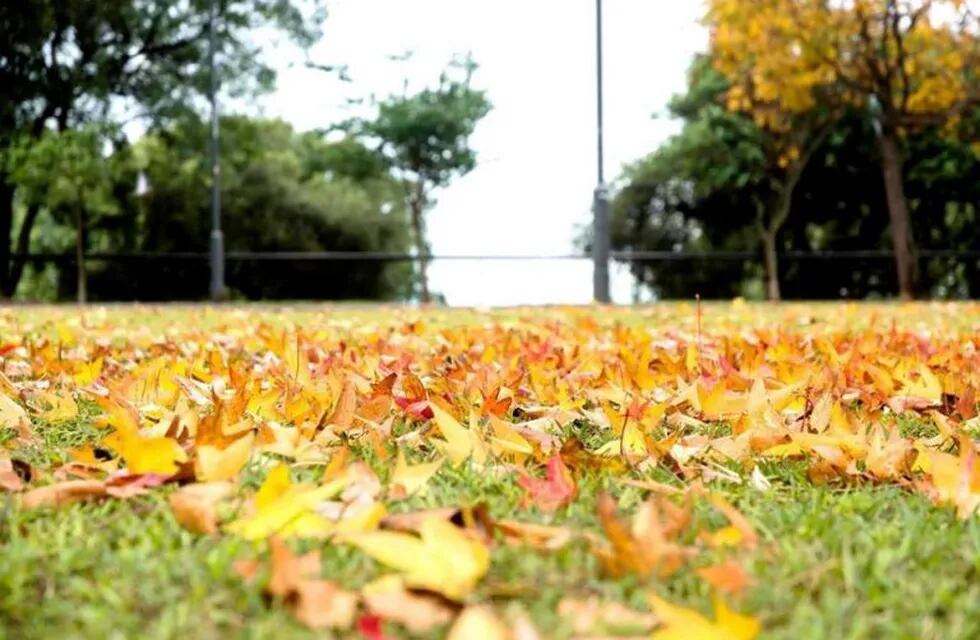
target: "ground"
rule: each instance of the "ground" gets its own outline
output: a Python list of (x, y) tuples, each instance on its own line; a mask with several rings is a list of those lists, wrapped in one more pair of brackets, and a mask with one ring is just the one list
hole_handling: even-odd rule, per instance
[[(4, 405), (0, 409), (0, 557), (0, 638), (444, 637), (453, 626), (463, 638), (459, 611), (485, 612), (517, 637), (641, 636), (678, 630), (663, 602), (714, 618), (717, 601), (744, 617), (710, 627), (716, 638), (770, 638), (979, 638), (980, 478), (974, 466), (980, 308), (975, 305), (753, 305), (737, 302), (624, 309), (561, 308), (486, 312), (371, 308), (26, 308), (0, 315)], [(315, 621), (302, 612), (309, 582), (298, 580), (277, 592), (274, 544), (285, 544), (286, 555), (320, 552), (311, 580), (327, 581), (352, 598), (353, 610)], [(424, 575), (371, 547), (380, 530), (418, 544), (419, 518), (402, 527), (391, 517), (441, 507), (461, 509), (443, 542), (413, 560)], [(400, 576), (399, 593), (420, 597), (447, 616), (412, 633), (398, 614), (378, 615), (365, 595), (380, 576)], [(219, 498), (197, 501), (199, 518), (178, 516), (172, 495), (206, 483), (228, 489)], [(40, 488), (83, 479), (97, 486), (84, 500), (38, 493)], [(505, 532), (501, 521), (547, 524), (545, 539)], [(276, 521), (270, 501), (320, 495)], [(429, 478), (420, 465), (443, 461)], [(333, 481), (343, 488), (328, 496), (321, 491)], [(473, 581), (457, 580), (473, 564)], [(337, 596), (316, 606), (333, 610)], [(440, 562), (451, 568), (440, 582)]]

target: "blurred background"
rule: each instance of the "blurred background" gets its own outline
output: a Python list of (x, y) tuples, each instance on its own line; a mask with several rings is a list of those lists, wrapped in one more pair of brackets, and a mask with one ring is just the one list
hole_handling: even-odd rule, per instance
[(181, 0), (25, 0), (0, 5), (0, 288), (4, 300), (383, 300), (485, 305), (646, 301), (690, 297), (770, 299), (977, 297), (980, 290), (980, 30), (978, 0), (720, 0), (665, 2), (658, 0)]

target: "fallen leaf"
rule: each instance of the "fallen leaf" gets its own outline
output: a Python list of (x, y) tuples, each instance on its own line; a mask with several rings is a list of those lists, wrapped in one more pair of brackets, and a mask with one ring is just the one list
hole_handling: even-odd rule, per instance
[(459, 615), (448, 632), (447, 640), (511, 640), (510, 630), (503, 624), (491, 608), (485, 605), (473, 605), (464, 609)]
[(102, 498), (107, 495), (106, 486), (103, 481), (89, 480), (70, 480), (32, 489), (22, 494), (21, 503), (27, 509), (50, 506), (55, 507), (63, 506), (77, 502)]
[(615, 601), (604, 602), (594, 595), (586, 599), (566, 596), (558, 604), (557, 613), (562, 619), (568, 621), (576, 634), (594, 636), (598, 634), (605, 634), (618, 636), (648, 632), (657, 624), (658, 620), (656, 616), (648, 612), (642, 612), (631, 609)]
[(521, 469), (518, 484), (525, 489), (526, 494), (522, 499), (523, 505), (533, 504), (543, 511), (554, 511), (572, 502), (576, 494), (576, 485), (571, 472), (563, 462), (559, 453), (555, 453), (549, 460), (546, 467), (546, 478), (543, 480), (532, 477)]
[(439, 593), (452, 600), (460, 600), (473, 589), (478, 581), (489, 570), (490, 552), (484, 544), (449, 522), (437, 517), (429, 517), (421, 523), (419, 537), (403, 533), (380, 531), (341, 536), (338, 540), (351, 544), (376, 560), (403, 573), (406, 585)]
[(263, 539), (272, 535), (306, 537), (322, 537), (334, 533), (337, 527), (333, 522), (315, 513), (314, 509), (320, 503), (337, 497), (348, 483), (347, 477), (342, 477), (319, 486), (308, 483), (293, 484), (290, 479), (288, 469), (285, 465), (279, 465), (269, 473), (256, 495), (253, 511), (226, 525), (225, 530), (247, 539)]
[[(15, 462), (0, 452), (0, 489), (13, 492), (19, 491), (25, 487), (24, 480), (15, 468)], [(30, 468), (26, 467), (28, 474)]]
[(214, 482), (232, 479), (244, 468), (251, 456), (255, 437), (254, 433), (248, 433), (221, 449), (211, 446), (203, 445), (196, 447), (195, 470), (197, 479), (202, 482)]
[(333, 426), (342, 431), (350, 428), (353, 422), (357, 406), (356, 390), (352, 380), (348, 379), (344, 381), (341, 393), (337, 400), (332, 412), (329, 417), (325, 419), (324, 424), (329, 426)]
[(408, 465), (403, 451), (399, 450), (394, 468), (391, 475), (390, 484), (395, 487), (400, 487), (404, 497), (424, 494), (426, 484), (444, 463), (443, 457), (433, 462)]
[(269, 544), (271, 555), (271, 572), (265, 591), (282, 602), (304, 625), (314, 629), (332, 628), (343, 629), (349, 628), (353, 623), (358, 600), (357, 595), (340, 588), (337, 584), (316, 577), (320, 570), (319, 551), (312, 551), (301, 556), (295, 556), (279, 537), (272, 537)]
[(721, 600), (715, 600), (715, 621), (712, 622), (696, 611), (674, 605), (654, 595), (649, 595), (651, 607), (663, 626), (651, 635), (653, 640), (751, 640), (758, 635), (761, 626), (756, 618), (732, 612)]
[(448, 624), (453, 618), (453, 608), (446, 602), (430, 594), (418, 593), (406, 589), (401, 579), (396, 576), (386, 576), (362, 588), (361, 593), (364, 605), (368, 612), (385, 620), (400, 624), (414, 634), (426, 634), (438, 627)]
[(748, 575), (740, 565), (730, 560), (714, 565), (701, 568), (696, 570), (697, 575), (720, 592), (732, 595), (738, 595), (747, 587), (750, 581)]
[(228, 482), (214, 482), (187, 485), (169, 495), (168, 500), (177, 521), (186, 529), (194, 533), (210, 535), (216, 535), (219, 529), (218, 525), (217, 504), (233, 492), (234, 486)]

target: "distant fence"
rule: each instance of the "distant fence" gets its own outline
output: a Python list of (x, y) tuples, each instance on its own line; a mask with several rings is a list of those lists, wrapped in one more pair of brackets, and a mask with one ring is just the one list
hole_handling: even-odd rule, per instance
[[(229, 251), (225, 255), (228, 270), (242, 282), (265, 278), (274, 280), (290, 272), (302, 272), (301, 278), (328, 276), (327, 265), (334, 263), (361, 263), (381, 270), (385, 264), (417, 262), (424, 259), (432, 263), (458, 262), (464, 270), (479, 262), (528, 263), (528, 269), (540, 263), (577, 263), (593, 260), (587, 252), (545, 255), (525, 254), (436, 254), (422, 256), (408, 252), (364, 251), (279, 252)], [(836, 250), (832, 251), (787, 251), (779, 254), (781, 272), (786, 276), (782, 294), (789, 298), (825, 298), (863, 296), (868, 293), (861, 283), (846, 281), (839, 268), (835, 279), (826, 267), (828, 262), (841, 263), (860, 261), (862, 266), (854, 272), (872, 273), (876, 291), (884, 296), (894, 294), (893, 252), (886, 250)], [(200, 296), (206, 295), (209, 253), (205, 251), (186, 252), (94, 252), (86, 254), (85, 260), (93, 265), (112, 264), (125, 268), (115, 270), (121, 299), (143, 299), (147, 291), (140, 282), (127, 282), (126, 275), (151, 272), (157, 276), (196, 283), (200, 280)], [(666, 267), (684, 268), (683, 276), (691, 283), (692, 291), (710, 295), (713, 286), (729, 277), (726, 270), (751, 263), (761, 270), (761, 251), (678, 252), (674, 251), (611, 251), (610, 259), (621, 265), (664, 266), (663, 276), (679, 273)], [(961, 264), (963, 272), (959, 277), (969, 283), (966, 295), (980, 296), (980, 250), (924, 249), (916, 252), (921, 266), (930, 266), (933, 273), (945, 269), (944, 260)], [(13, 256), (35, 266), (53, 263), (67, 270), (74, 265), (75, 255), (65, 253), (31, 253)], [(551, 271), (564, 280), (585, 278), (584, 264), (573, 272)], [(513, 268), (501, 266), (501, 273), (515, 274)], [(199, 293), (185, 294), (176, 299), (191, 299)], [(745, 273), (730, 275), (731, 280), (737, 282)]]
[[(330, 261), (398, 262), (474, 260), (478, 261), (591, 260), (592, 256), (586, 253), (539, 255), (515, 254), (484, 254), (466, 255), (442, 254), (422, 255), (404, 252), (362, 251), (331, 251), (309, 252), (276, 251), (272, 252), (230, 251), (225, 253), (225, 259), (230, 262), (295, 261)], [(760, 251), (675, 252), (671, 251), (611, 251), (610, 258), (619, 262), (684, 262), (710, 260), (739, 261), (760, 259)], [(209, 252), (96, 252), (85, 254), (86, 261), (112, 262), (167, 260), (182, 261), (208, 261)], [(842, 250), (838, 251), (791, 251), (779, 253), (779, 258), (794, 261), (806, 260), (893, 259), (894, 254), (887, 250)], [(980, 259), (980, 250), (920, 250), (915, 253), (919, 259), (941, 258)], [(30, 262), (75, 263), (75, 254), (57, 253), (13, 254), (14, 259), (23, 259)]]

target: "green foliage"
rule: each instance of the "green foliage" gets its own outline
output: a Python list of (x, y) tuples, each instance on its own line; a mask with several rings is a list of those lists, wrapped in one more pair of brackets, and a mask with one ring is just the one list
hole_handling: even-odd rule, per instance
[[(228, 117), (223, 119), (222, 215), (227, 251), (404, 251), (407, 247), (407, 222), (397, 185), (383, 173), (357, 173), (356, 178), (330, 171), (333, 147), (341, 146), (348, 155), (358, 144), (350, 139), (330, 144), (312, 134), (297, 134), (283, 121)], [(121, 250), (144, 252), (206, 251), (210, 228), (209, 205), (210, 177), (199, 151), (206, 137), (205, 123), (187, 118), (176, 125), (156, 130), (135, 144), (134, 152), (145, 177), (144, 192), (137, 196), (130, 223), (136, 230), (128, 235), (136, 241), (129, 247), (123, 234), (117, 234), (114, 243)], [(410, 271), (403, 265), (388, 265), (378, 262), (259, 262), (236, 261), (228, 263), (229, 288), (248, 298), (391, 298), (406, 295)], [(107, 267), (93, 285), (93, 294), (107, 298), (170, 299), (200, 298), (206, 295), (206, 263), (166, 262), (139, 262), (124, 269)], [(144, 269), (134, 278), (133, 268)], [(364, 157), (371, 152), (361, 147)]]
[(424, 183), (426, 195), (434, 188), (446, 186), (453, 177), (466, 174), (475, 167), (476, 154), (469, 144), (469, 139), (479, 121), (489, 112), (491, 105), (484, 92), (471, 88), (471, 77), (477, 66), (470, 59), (454, 62), (441, 76), (437, 87), (424, 89), (414, 94), (394, 95), (379, 103), (377, 115), (374, 119), (350, 123), (351, 130), (377, 143), (393, 169), (404, 174), (407, 180)]
[[(426, 88), (414, 94), (393, 95), (377, 104), (377, 115), (371, 119), (358, 119), (347, 122), (342, 126), (356, 137), (379, 149), (391, 173), (404, 186), (404, 199), (410, 213), (416, 252), (421, 256), (429, 252), (425, 232), (424, 213), (434, 203), (433, 190), (447, 186), (454, 177), (465, 175), (476, 166), (476, 152), (470, 145), (470, 138), (478, 123), (492, 109), (486, 93), (471, 87), (472, 76), (478, 66), (469, 57), (453, 62), (441, 76), (436, 88)], [(425, 260), (419, 263), (418, 279), (421, 301), (430, 302)]]
[[(773, 160), (770, 137), (746, 116), (726, 109), (723, 100), (729, 83), (701, 57), (693, 64), (687, 91), (671, 100), (670, 113), (683, 121), (683, 129), (654, 152), (625, 168), (612, 204), (612, 241), (615, 249), (705, 252), (716, 251), (756, 252), (759, 245), (757, 226), (759, 206), (771, 201), (784, 172)], [(792, 192), (791, 209), (777, 240), (778, 251), (889, 250), (888, 218), (875, 133), (867, 114), (848, 113), (833, 128), (812, 154)], [(977, 212), (980, 156), (968, 142), (980, 119), (980, 110), (963, 121), (964, 135), (953, 137), (932, 129), (907, 137), (905, 171), (914, 233), (922, 249), (966, 249), (980, 246)], [(762, 256), (753, 260), (707, 259), (681, 263), (632, 263), (631, 272), (660, 298), (690, 297), (697, 292), (706, 297), (757, 296), (761, 294)], [(805, 298), (872, 297), (892, 294), (897, 287), (891, 260), (781, 260), (779, 280), (784, 296)], [(922, 260), (925, 288), (940, 298), (977, 296), (980, 266), (976, 259), (936, 257)]]
[[(192, 0), (176, 3), (165, 2), (78, 0), (21, 0), (0, 3), (0, 83), (4, 95), (0, 102), (0, 293), (10, 297), (16, 290), (24, 263), (10, 254), (27, 252), (40, 205), (28, 203), (11, 247), (19, 185), (9, 173), (17, 149), (43, 139), (49, 128), (62, 133), (90, 122), (103, 122), (125, 110), (159, 122), (192, 112), (208, 84), (207, 56), (210, 0)], [(224, 0), (216, 27), (219, 47), (217, 59), (224, 94), (243, 96), (270, 88), (275, 76), (260, 54), (260, 39), (252, 36), (258, 28), (276, 29), (304, 47), (318, 39), (325, 8), (319, 0), (299, 4), (285, 0)]]

